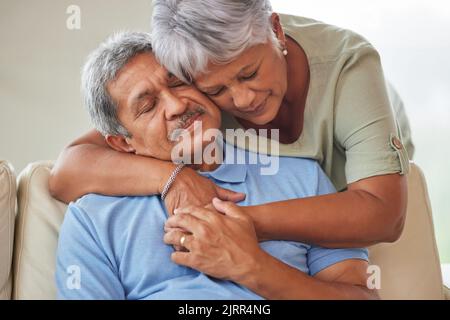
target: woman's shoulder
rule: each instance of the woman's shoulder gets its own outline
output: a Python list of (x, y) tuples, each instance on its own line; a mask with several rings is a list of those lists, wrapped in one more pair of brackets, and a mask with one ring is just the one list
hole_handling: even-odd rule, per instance
[(299, 16), (284, 14), (280, 14), (280, 19), (286, 33), (302, 46), (311, 62), (317, 62), (335, 60), (348, 55), (360, 51), (369, 51), (377, 52), (371, 44), (365, 37), (351, 30), (340, 27), (309, 18)]

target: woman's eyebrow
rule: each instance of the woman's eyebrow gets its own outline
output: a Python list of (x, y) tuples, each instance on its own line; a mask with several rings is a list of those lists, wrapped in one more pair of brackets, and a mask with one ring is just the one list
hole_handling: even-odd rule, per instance
[[(241, 68), (239, 72), (236, 75), (242, 74), (241, 73), (253, 68), (254, 68), (256, 64), (258, 69), (261, 63), (260, 61), (254, 61), (256, 62), (252, 62)], [(205, 87), (202, 86), (197, 83), (195, 83), (199, 90), (204, 91), (211, 91), (215, 89), (221, 88), (224, 85), (216, 85)]]
[(256, 61), (254, 62), (253, 62), (247, 65), (241, 69), (239, 73), (248, 69), (252, 69), (255, 65), (258, 65), (259, 67), (260, 62)]

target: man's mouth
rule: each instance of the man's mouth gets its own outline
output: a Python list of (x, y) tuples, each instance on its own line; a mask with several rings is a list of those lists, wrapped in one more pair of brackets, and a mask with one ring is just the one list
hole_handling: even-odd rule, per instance
[(169, 135), (168, 139), (171, 141), (177, 141), (182, 134), (184, 130), (188, 129), (200, 116), (206, 113), (205, 109), (202, 106), (198, 105), (193, 109), (195, 110), (190, 110), (180, 116), (176, 127)]

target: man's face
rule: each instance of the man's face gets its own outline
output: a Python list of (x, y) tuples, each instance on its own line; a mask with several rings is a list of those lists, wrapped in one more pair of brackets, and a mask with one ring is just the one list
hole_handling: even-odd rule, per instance
[[(218, 108), (208, 99), (193, 87), (185, 85), (176, 78), (170, 75), (167, 70), (158, 63), (152, 54), (142, 53), (133, 58), (120, 70), (115, 79), (108, 84), (107, 89), (110, 95), (119, 108), (117, 114), (120, 122), (128, 131), (132, 137), (126, 139), (131, 151), (144, 156), (148, 156), (163, 160), (171, 160), (171, 150), (177, 142), (172, 140), (176, 129), (186, 129), (191, 136), (191, 143), (203, 146), (209, 142), (203, 142), (202, 133), (194, 135), (194, 121), (201, 121), (203, 131), (219, 128), (221, 120)], [(196, 144), (198, 140), (202, 141)]]

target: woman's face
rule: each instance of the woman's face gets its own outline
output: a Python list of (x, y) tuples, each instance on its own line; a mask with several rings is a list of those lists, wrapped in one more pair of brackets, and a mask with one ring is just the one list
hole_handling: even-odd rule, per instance
[(230, 63), (223, 65), (209, 64), (206, 73), (202, 74), (195, 79), (196, 86), (223, 110), (230, 113), (236, 117), (249, 121), (257, 125), (264, 125), (272, 121), (277, 115), (287, 88), (287, 71), (286, 60), (281, 50), (268, 41), (267, 43), (254, 46), (248, 49)]

